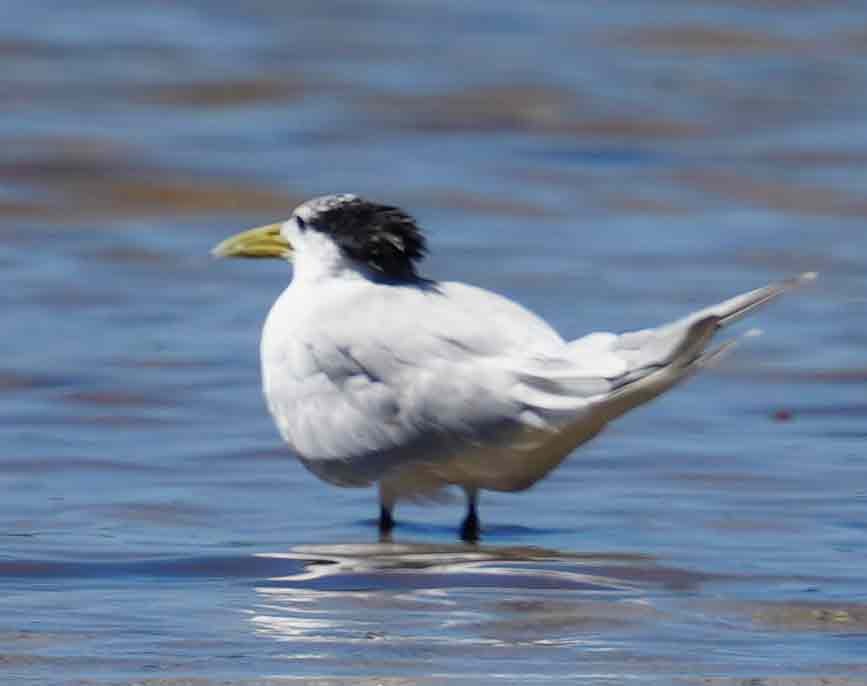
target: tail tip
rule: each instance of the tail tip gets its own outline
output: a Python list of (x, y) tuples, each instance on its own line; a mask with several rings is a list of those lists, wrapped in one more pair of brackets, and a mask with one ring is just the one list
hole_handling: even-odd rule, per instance
[(819, 276), (818, 272), (814, 271), (808, 271), (810, 272), (805, 272), (799, 275), (797, 279), (799, 282), (804, 283), (815, 281)]

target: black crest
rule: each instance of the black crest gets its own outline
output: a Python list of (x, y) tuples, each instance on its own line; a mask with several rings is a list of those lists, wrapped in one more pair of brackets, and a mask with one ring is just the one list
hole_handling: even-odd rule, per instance
[(314, 228), (330, 235), (347, 256), (364, 264), (388, 277), (401, 280), (412, 280), (418, 278), (415, 264), (423, 259), (426, 249), (425, 239), (420, 229), (412, 217), (397, 207), (379, 204), (353, 197), (320, 211), (310, 222)]

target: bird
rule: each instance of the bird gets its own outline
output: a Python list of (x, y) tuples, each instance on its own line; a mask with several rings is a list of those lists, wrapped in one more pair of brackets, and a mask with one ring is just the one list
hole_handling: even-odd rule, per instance
[(418, 270), (427, 252), (426, 237), (418, 222), (403, 209), (347, 193), (317, 197), (300, 204), (285, 221), (241, 232), (220, 242), (211, 252), (216, 257), (278, 258), (292, 263), (291, 282), (273, 304), (263, 326), (260, 347), (262, 390), (269, 410), (283, 439), (302, 464), (321, 480), (342, 487), (379, 486), (379, 534), (388, 540), (395, 525), (394, 510), (399, 500), (434, 500), (454, 486), (464, 490), (467, 510), (458, 531), (463, 541), (476, 542), (481, 537), (478, 503), (480, 491), (518, 492), (533, 486), (612, 421), (665, 392), (722, 355), (734, 342), (710, 347), (715, 333), (789, 290), (816, 278), (814, 271), (744, 293), (660, 326), (621, 333), (593, 332), (570, 342), (535, 313), (502, 295), (467, 284), (426, 278)]

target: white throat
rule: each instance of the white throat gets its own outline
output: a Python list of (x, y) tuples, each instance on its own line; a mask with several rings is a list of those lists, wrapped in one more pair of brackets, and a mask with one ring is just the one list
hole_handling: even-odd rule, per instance
[(282, 232), (293, 247), (293, 281), (315, 281), (338, 278), (366, 278), (368, 269), (345, 255), (338, 246), (328, 235), (313, 229), (299, 231), (293, 222), (287, 222)]

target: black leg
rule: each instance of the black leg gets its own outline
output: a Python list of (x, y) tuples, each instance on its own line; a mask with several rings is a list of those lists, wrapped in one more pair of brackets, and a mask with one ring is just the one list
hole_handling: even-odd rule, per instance
[(477, 491), (474, 489), (467, 489), (468, 505), (467, 514), (462, 523), (460, 530), (460, 535), (461, 539), (469, 543), (474, 543), (478, 542), (480, 535), (480, 524), (477, 511)]
[(386, 507), (385, 505), (381, 505), (380, 509), (379, 524), (379, 530), (382, 537), (389, 537), (395, 524), (390, 508)]
[(378, 525), (380, 534), (380, 541), (387, 542), (391, 540), (391, 535), (395, 522), (392, 514), (396, 499), (383, 482), (379, 482), (379, 496), (380, 512)]

